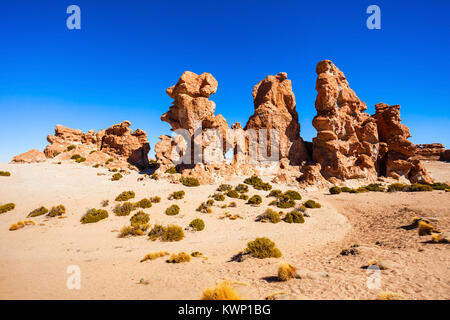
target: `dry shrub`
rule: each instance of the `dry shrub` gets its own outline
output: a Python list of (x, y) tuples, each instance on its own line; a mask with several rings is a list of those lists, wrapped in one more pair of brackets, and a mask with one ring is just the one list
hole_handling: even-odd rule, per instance
[(66, 213), (66, 209), (63, 205), (59, 205), (55, 207), (52, 207), (50, 211), (47, 215), (47, 216), (52, 217), (60, 216)]
[(89, 209), (85, 215), (80, 220), (82, 224), (93, 223), (95, 223), (108, 217), (108, 212), (105, 210), (97, 209), (91, 208), (93, 209)]
[(117, 173), (113, 174), (113, 175), (111, 179), (113, 181), (117, 181), (123, 178), (122, 174), (120, 173)]
[(242, 297), (238, 294), (234, 288), (232, 283), (230, 281), (224, 280), (216, 285), (214, 288), (208, 288), (204, 290), (202, 295), (201, 300), (242, 300)]
[(155, 260), (155, 259), (169, 255), (169, 253), (164, 251), (160, 251), (162, 252), (156, 252), (150, 253), (144, 256), (144, 258), (139, 262), (144, 262), (148, 260)]
[(172, 205), (165, 210), (166, 215), (175, 215), (179, 214), (180, 210), (179, 206), (177, 205)]
[(165, 242), (179, 241), (183, 239), (184, 238), (184, 234), (183, 230), (180, 226), (174, 225), (169, 225), (166, 227), (156, 224), (150, 231), (148, 235), (150, 240), (154, 241), (158, 239)]
[(152, 203), (151, 200), (145, 198), (135, 203), (135, 206), (140, 208), (145, 209), (152, 207)]
[(34, 217), (43, 215), (47, 213), (48, 213), (48, 209), (42, 206), (42, 207), (36, 209), (29, 213), (27, 217)]
[(151, 197), (150, 200), (152, 203), (159, 203), (161, 201), (161, 197), (157, 196), (153, 197)]
[(169, 200), (176, 199), (174, 200), (179, 200), (184, 198), (185, 194), (185, 193), (182, 189), (181, 191), (177, 191), (172, 193), (169, 197)]
[(380, 292), (378, 295), (377, 300), (398, 300), (402, 298), (402, 296), (398, 294), (391, 292)]
[(6, 171), (0, 171), (0, 176), (10, 176), (11, 175), (10, 172)]
[(121, 204), (117, 204), (113, 211), (114, 212), (116, 216), (125, 216), (129, 215), (132, 211), (136, 209), (134, 205), (132, 203), (128, 202), (125, 202)]
[(278, 269), (278, 279), (281, 281), (286, 281), (290, 279), (298, 277), (297, 273), (296, 272), (296, 267), (293, 266), (286, 262), (280, 262)]
[(436, 230), (435, 229), (435, 227), (428, 223), (424, 221), (419, 221), (418, 228), (418, 232), (419, 236), (430, 235), (432, 231)]
[(255, 195), (249, 198), (247, 203), (250, 204), (254, 205), (258, 205), (262, 203), (262, 199), (261, 196), (257, 195)]
[(278, 248), (276, 248), (275, 243), (269, 239), (265, 237), (260, 237), (262, 238), (257, 238), (253, 241), (248, 242), (247, 247), (244, 252), (254, 257), (261, 259), (268, 258), (272, 257), (277, 258), (281, 257), (282, 254)]
[(12, 210), (15, 208), (15, 204), (13, 203), (8, 203), (4, 205), (1, 205), (0, 208), (0, 214), (2, 214)]
[(198, 218), (193, 220), (192, 220), (189, 225), (191, 227), (196, 231), (200, 231), (204, 230), (205, 226), (205, 224), (203, 220)]
[(200, 186), (200, 183), (198, 179), (193, 177), (181, 177), (179, 181), (181, 181), (179, 182), (185, 186), (189, 187), (193, 187)]
[(188, 254), (184, 252), (181, 252), (177, 254), (172, 254), (168, 260), (166, 261), (169, 263), (177, 263), (190, 262), (191, 260), (191, 256)]
[(222, 192), (227, 192), (231, 190), (232, 190), (232, 186), (229, 184), (221, 184), (217, 189), (217, 191)]
[(115, 201), (127, 201), (135, 197), (135, 195), (134, 191), (124, 191), (115, 198)]
[(277, 223), (281, 221), (281, 219), (280, 214), (272, 209), (268, 208), (265, 212), (257, 217), (257, 221), (261, 221), (264, 220), (269, 221), (272, 223)]
[(302, 212), (295, 210), (293, 210), (285, 215), (284, 220), (287, 223), (304, 223), (305, 221)]
[(150, 218), (148, 214), (142, 211), (139, 211), (130, 218), (131, 225), (141, 225), (148, 224), (150, 220)]
[(321, 208), (321, 204), (313, 200), (307, 200), (304, 204), (305, 207), (308, 208)]

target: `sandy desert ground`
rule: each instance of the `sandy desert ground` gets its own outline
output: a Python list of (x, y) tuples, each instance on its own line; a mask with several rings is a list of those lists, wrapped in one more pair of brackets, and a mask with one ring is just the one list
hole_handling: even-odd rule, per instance
[[(111, 174), (106, 169), (89, 167), (65, 161), (60, 165), (49, 162), (38, 164), (0, 164), (0, 170), (11, 171), (11, 177), (0, 177), (0, 204), (11, 202), (16, 204), (16, 209), (0, 215), (0, 299), (199, 299), (204, 288), (214, 286), (221, 278), (244, 283), (237, 288), (246, 299), (263, 299), (274, 292), (285, 292), (281, 297), (291, 299), (375, 299), (380, 291), (391, 291), (406, 299), (450, 299), (450, 245), (428, 243), (429, 237), (419, 237), (416, 230), (401, 229), (415, 216), (432, 218), (437, 228), (450, 231), (450, 193), (442, 191), (411, 193), (372, 193), (331, 195), (326, 192), (300, 192), (304, 200), (313, 199), (323, 204), (321, 209), (308, 209), (305, 224), (269, 223), (256, 222), (255, 218), (265, 210), (272, 198), (266, 198), (267, 192), (250, 189), (249, 195), (259, 194), (264, 198), (261, 206), (253, 207), (240, 200), (228, 198), (223, 203), (237, 202), (237, 208), (221, 209), (217, 201), (211, 215), (194, 210), (215, 191), (218, 185), (205, 185), (191, 188), (147, 178), (139, 182), (140, 173), (133, 172), (119, 181), (110, 181)], [(163, 200), (144, 211), (150, 214), (150, 223), (177, 224), (185, 228), (193, 218), (202, 218), (207, 226), (201, 232), (185, 231), (186, 237), (180, 242), (149, 241), (147, 236), (118, 238), (118, 230), (129, 223), (130, 216), (115, 216), (112, 210), (117, 194), (127, 190), (135, 190), (137, 200), (159, 195)], [(247, 242), (261, 236), (271, 238), (283, 254), (283, 258), (257, 259), (251, 258), (241, 262), (230, 261), (231, 257), (246, 247)], [(42, 216), (31, 219), (37, 224), (14, 231), (8, 231), (10, 225), (26, 218), (30, 211), (41, 206), (49, 207), (63, 204), (67, 209), (66, 218), (61, 219)], [(209, 259), (193, 258), (190, 263), (171, 264), (165, 262), (165, 258), (139, 263), (146, 254), (154, 251), (167, 251), (172, 253), (200, 251)], [(368, 270), (360, 268), (372, 259), (383, 260), (389, 269), (381, 271), (381, 289), (367, 289)], [(101, 208), (101, 201), (109, 199), (109, 218), (93, 224), (81, 224), (80, 219), (88, 208)], [(279, 283), (275, 278), (279, 262), (285, 260), (297, 267), (301, 278)], [(450, 164), (441, 162), (424, 162), (432, 176), (439, 182), (450, 182)], [(81, 272), (81, 289), (69, 290), (66, 284), (68, 277), (67, 268), (72, 265), (79, 265)], [(167, 216), (163, 211), (174, 202), (182, 208), (178, 216)], [(187, 194), (183, 200), (167, 200), (168, 194), (183, 189)], [(339, 253), (354, 244), (359, 244), (358, 254), (343, 256)], [(243, 216), (239, 220), (218, 219), (226, 211)], [(273, 185), (274, 189), (289, 190), (288, 186)], [(229, 183), (235, 185), (242, 182), (244, 178)]]

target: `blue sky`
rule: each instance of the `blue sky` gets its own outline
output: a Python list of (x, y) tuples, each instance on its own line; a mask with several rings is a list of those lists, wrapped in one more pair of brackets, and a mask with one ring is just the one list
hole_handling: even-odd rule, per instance
[[(345, 73), (353, 90), (368, 106), (368, 112), (372, 114), (376, 103), (400, 104), (403, 122), (409, 126), (415, 143), (440, 142), (450, 147), (449, 123), (450, 79), (449, 51), (450, 47), (450, 0), (418, 1), (302, 1), (226, 0), (210, 1), (96, 0), (46, 1), (0, 0), (0, 108), (3, 120), (0, 129), (0, 162), (7, 162), (15, 155), (33, 148), (43, 149), (47, 143), (46, 136), (53, 133), (56, 123), (84, 130), (105, 128), (124, 120), (130, 120), (134, 129), (141, 128), (147, 131), (152, 148), (161, 134), (170, 134), (170, 126), (159, 118), (168, 109), (172, 101), (165, 93), (166, 88), (175, 84), (185, 69), (196, 73), (211, 72), (219, 83), (218, 92), (210, 98), (217, 103), (216, 112), (224, 115), (229, 124), (239, 121), (244, 125), (253, 112), (252, 87), (267, 75), (286, 71), (293, 84), (301, 126), (301, 136), (309, 142), (317, 134), (311, 123), (315, 113), (315, 68), (318, 61), (329, 58)], [(81, 9), (81, 30), (67, 30), (66, 25), (66, 7), (76, 3)], [(376, 3), (381, 9), (381, 30), (366, 29), (366, 7)]]

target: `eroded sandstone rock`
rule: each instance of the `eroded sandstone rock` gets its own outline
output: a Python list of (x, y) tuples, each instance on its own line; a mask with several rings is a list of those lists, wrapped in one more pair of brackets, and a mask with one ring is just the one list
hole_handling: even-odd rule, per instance
[(439, 143), (433, 143), (431, 144), (420, 144), (416, 145), (416, 153), (415, 158), (422, 160), (439, 160), (441, 156), (445, 151), (445, 146)]
[(36, 149), (32, 149), (27, 152), (21, 154), (14, 157), (11, 162), (14, 163), (27, 163), (42, 162), (46, 160), (46, 157), (44, 153)]

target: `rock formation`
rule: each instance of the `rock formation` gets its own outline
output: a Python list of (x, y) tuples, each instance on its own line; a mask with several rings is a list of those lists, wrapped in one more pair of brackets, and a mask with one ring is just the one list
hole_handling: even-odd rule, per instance
[(439, 160), (441, 161), (445, 161), (450, 162), (450, 150), (445, 150), (441, 155)]
[(33, 149), (21, 154), (14, 157), (11, 162), (14, 163), (27, 163), (42, 162), (46, 160), (46, 157), (44, 153), (36, 149)]
[(75, 146), (83, 144), (86, 145), (92, 145), (93, 147), (97, 145), (97, 140), (94, 129), (84, 133), (80, 130), (76, 129), (72, 129), (61, 125), (56, 125), (55, 130), (55, 135), (51, 135), (47, 136), (47, 140), (50, 144), (45, 148), (44, 152), (47, 158), (52, 158), (63, 152), (67, 151), (67, 148), (71, 145), (75, 145)]
[(300, 126), (296, 109), (295, 95), (292, 90), (291, 81), (287, 79), (287, 73), (280, 73), (275, 76), (269, 75), (255, 86), (252, 93), (254, 102), (255, 113), (249, 118), (245, 130), (253, 129), (257, 131), (263, 129), (267, 129), (267, 141), (268, 151), (271, 152), (271, 142), (270, 137), (277, 133), (275, 138), (279, 143), (279, 159), (289, 159), (291, 163), (297, 165), (309, 158), (308, 153), (303, 141), (300, 137)]
[(380, 103), (375, 106), (377, 112), (372, 116), (376, 121), (380, 144), (385, 144), (384, 152), (379, 154), (379, 166), (381, 174), (397, 179), (403, 176), (412, 182), (429, 183), (433, 182), (425, 169), (418, 159), (413, 158), (416, 153), (416, 146), (407, 139), (411, 136), (407, 126), (401, 123), (400, 114), (400, 106), (396, 105), (390, 106), (384, 103)]
[(431, 144), (420, 144), (416, 145), (416, 151), (415, 158), (422, 160), (438, 160), (440, 159), (442, 154), (445, 152), (445, 146), (439, 143), (433, 143)]
[(325, 178), (350, 179), (356, 179), (377, 180), (377, 173), (375, 165), (378, 154), (378, 135), (375, 120), (366, 113), (366, 104), (361, 101), (350, 87), (343, 73), (329, 60), (318, 62), (316, 70), (318, 76), (316, 85), (317, 97), (315, 104), (317, 115), (313, 120), (313, 125), (318, 132), (317, 137), (313, 139), (313, 160), (321, 165), (321, 173)]

